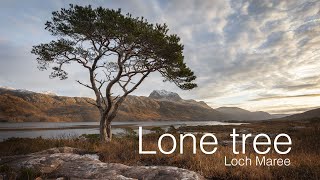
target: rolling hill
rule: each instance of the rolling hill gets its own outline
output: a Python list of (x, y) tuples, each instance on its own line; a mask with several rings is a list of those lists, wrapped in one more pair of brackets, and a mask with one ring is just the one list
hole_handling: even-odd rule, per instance
[(310, 110), (302, 113), (296, 114), (281, 118), (281, 119), (286, 120), (305, 120), (317, 118), (320, 118), (320, 108), (318, 108), (316, 109)]
[(216, 109), (214, 109), (224, 114), (228, 120), (244, 120), (248, 121), (257, 120), (263, 120), (275, 118), (272, 115), (266, 112), (260, 111), (253, 112), (243, 109), (236, 107), (221, 107)]
[[(93, 121), (99, 121), (99, 113), (97, 109), (86, 101), (93, 101), (93, 99), (81, 97), (72, 97), (58, 96), (51, 94), (36, 93), (31, 91), (7, 89), (8, 88), (0, 88), (0, 121), (11, 122), (29, 122), (33, 121), (56, 122), (70, 122)], [(200, 120), (223, 120), (224, 116), (219, 112), (210, 107), (203, 102), (199, 102), (192, 100), (174, 99), (178, 98), (170, 93), (170, 97), (163, 94), (154, 98), (151, 92), (151, 97), (137, 96), (128, 96), (124, 103), (122, 105), (115, 120), (118, 121), (142, 121), (165, 120), (193, 121)], [(153, 94), (157, 93), (156, 90)]]
[[(215, 109), (212, 108), (202, 101), (188, 100), (183, 99), (176, 93), (163, 90), (155, 90), (148, 97), (142, 96), (128, 96), (120, 108), (115, 121), (157, 121), (161, 120), (184, 121), (213, 121), (236, 120), (257, 120), (272, 119), (273, 116), (268, 113), (260, 111), (256, 112), (252, 112), (236, 107), (223, 107)], [(88, 100), (92, 102), (95, 100), (84, 97), (74, 97), (58, 96), (52, 93), (38, 93), (26, 90), (19, 90), (7, 88), (0, 88), (0, 121), (5, 122), (72, 122), (95, 121), (99, 121), (99, 113), (95, 106), (88, 103)]]

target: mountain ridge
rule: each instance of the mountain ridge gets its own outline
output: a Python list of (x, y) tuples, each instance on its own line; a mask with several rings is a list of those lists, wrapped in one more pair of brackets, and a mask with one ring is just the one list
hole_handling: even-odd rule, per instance
[[(119, 109), (117, 116), (114, 121), (158, 121), (162, 120), (185, 121), (214, 121), (237, 120), (261, 120), (268, 119), (272, 116), (268, 113), (259, 111), (255, 112), (251, 112), (237, 107), (224, 107), (213, 109), (203, 101), (187, 100), (182, 99), (177, 93), (160, 90), (155, 90), (148, 97), (144, 96), (139, 96), (129, 95)], [(37, 121), (54, 122), (70, 122), (99, 121), (99, 113), (97, 108), (87, 102), (94, 102), (93, 99), (85, 97), (73, 97), (61, 96), (51, 93), (39, 93), (26, 90), (20, 90), (9, 88), (4, 88), (0, 87), (0, 121), (15, 122)], [(236, 112), (231, 112), (230, 109), (236, 110)], [(225, 112), (227, 108), (229, 111)]]
[(220, 107), (215, 109), (216, 110), (220, 112), (225, 114), (228, 118), (230, 120), (260, 120), (273, 119), (273, 116), (270, 114), (266, 112), (262, 111), (256, 111), (252, 112), (238, 107)]
[(278, 119), (283, 120), (306, 120), (316, 118), (320, 118), (320, 108), (314, 108), (316, 109), (309, 110), (302, 113), (295, 114), (288, 116), (280, 118)]
[[(71, 97), (51, 95), (27, 91), (28, 92), (2, 88), (0, 88), (0, 121), (17, 122), (45, 121), (46, 122), (64, 122), (99, 121), (99, 113), (97, 108), (87, 102), (88, 101), (92, 102), (95, 100), (84, 97)], [(210, 107), (203, 102), (199, 102), (192, 100), (182, 100), (178, 101), (160, 100), (142, 96), (137, 96), (129, 95), (120, 107), (115, 121), (141, 121), (164, 120), (194, 121), (199, 120), (223, 120), (223, 115)]]

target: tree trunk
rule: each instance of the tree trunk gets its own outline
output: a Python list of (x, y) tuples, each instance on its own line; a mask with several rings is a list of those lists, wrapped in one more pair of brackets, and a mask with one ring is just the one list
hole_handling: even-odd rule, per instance
[(110, 142), (112, 138), (111, 123), (112, 122), (107, 121), (106, 126), (106, 142)]
[(110, 142), (112, 138), (111, 126), (111, 122), (106, 119), (106, 118), (102, 116), (100, 122), (100, 141), (103, 142)]

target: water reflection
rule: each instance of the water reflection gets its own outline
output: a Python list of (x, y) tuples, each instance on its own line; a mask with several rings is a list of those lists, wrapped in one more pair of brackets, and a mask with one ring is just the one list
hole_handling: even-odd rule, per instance
[[(0, 141), (12, 137), (26, 137), (33, 138), (37, 137), (50, 138), (64, 138), (77, 137), (83, 134), (98, 134), (99, 132), (98, 125), (100, 124), (97, 122), (65, 122), (61, 123), (47, 122), (25, 122), (21, 123), (0, 123)], [(155, 122), (149, 121), (132, 122), (112, 122), (112, 132), (115, 134), (123, 133), (124, 132), (123, 128), (130, 127), (137, 131), (139, 126), (148, 127), (152, 127), (156, 126), (166, 129), (170, 126), (174, 126), (176, 128), (187, 125), (189, 126), (208, 125), (240, 125), (244, 123), (231, 123), (212, 121), (178, 121), (159, 121)], [(145, 129), (143, 133), (148, 133), (151, 132)]]

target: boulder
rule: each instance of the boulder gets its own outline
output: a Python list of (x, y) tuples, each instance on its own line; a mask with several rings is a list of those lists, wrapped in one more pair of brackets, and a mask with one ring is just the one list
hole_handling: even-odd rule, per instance
[(46, 177), (53, 178), (82, 179), (106, 179), (113, 180), (142, 179), (147, 180), (151, 179), (168, 180), (190, 179), (200, 180), (204, 178), (195, 172), (180, 168), (168, 166), (129, 166), (118, 163), (106, 163), (99, 161), (99, 157), (95, 154), (87, 154), (86, 152), (79, 149), (67, 147), (60, 148), (54, 148), (39, 152), (26, 155), (11, 156), (5, 157), (1, 157), (0, 162), (1, 165), (6, 165), (16, 170), (23, 168), (29, 168), (37, 170), (46, 175)]

